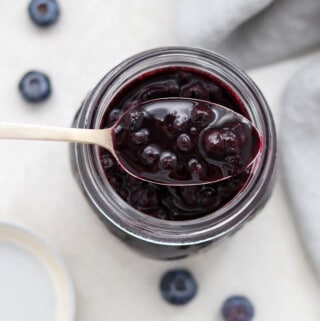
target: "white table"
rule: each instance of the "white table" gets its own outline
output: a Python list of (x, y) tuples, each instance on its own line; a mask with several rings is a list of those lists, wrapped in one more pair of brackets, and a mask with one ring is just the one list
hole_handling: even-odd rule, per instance
[[(146, 259), (132, 252), (109, 233), (94, 214), (81, 193), (71, 174), (67, 144), (56, 143), (0, 141), (1, 154), (0, 161), (0, 220), (21, 224), (35, 231), (57, 247), (64, 257), (73, 276), (77, 294), (77, 321), (129, 320), (138, 321), (219, 320), (218, 316), (221, 303), (230, 294), (246, 294), (253, 300), (257, 311), (255, 321), (299, 321), (303, 320), (318, 321), (320, 313), (320, 293), (319, 284), (306, 256), (279, 178), (272, 197), (260, 214), (233, 237), (201, 254), (181, 261), (161, 262)], [(86, 94), (111, 67), (133, 54), (152, 47), (176, 44), (175, 33), (175, 8), (170, 0), (156, 1), (116, 1), (94, 0), (88, 1), (62, 0), (62, 16), (58, 24), (47, 30), (40, 30), (31, 24), (26, 13), (27, 1), (0, 2), (0, 47), (0, 120), (19, 122), (69, 126), (75, 113)], [(249, 72), (267, 98), (278, 125), (281, 107), (281, 93), (287, 81), (299, 67), (314, 58), (315, 52), (300, 57)], [(193, 271), (199, 283), (199, 294), (188, 306), (176, 308), (163, 301), (158, 290), (158, 281), (162, 273), (170, 267), (186, 267)], [(17, 90), (17, 84), (22, 74), (30, 69), (39, 69), (47, 72), (52, 78), (53, 94), (49, 101), (41, 105), (27, 105), (20, 97)]]

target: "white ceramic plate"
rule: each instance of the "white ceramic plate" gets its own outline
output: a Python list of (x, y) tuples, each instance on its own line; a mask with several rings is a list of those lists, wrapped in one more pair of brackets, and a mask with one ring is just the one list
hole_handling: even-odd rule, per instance
[(68, 271), (65, 264), (57, 251), (45, 241), (33, 233), (21, 227), (10, 224), (0, 222), (0, 321), (73, 321), (75, 318), (75, 297), (73, 285)]

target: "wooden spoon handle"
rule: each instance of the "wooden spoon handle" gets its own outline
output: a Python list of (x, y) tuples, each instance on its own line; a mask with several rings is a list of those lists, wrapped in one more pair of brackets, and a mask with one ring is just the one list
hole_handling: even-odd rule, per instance
[(63, 141), (79, 143), (96, 144), (103, 147), (113, 151), (113, 147), (111, 135), (111, 129), (90, 129), (68, 128), (47, 126), (29, 125), (24, 124), (4, 123), (0, 123), (0, 139), (42, 140), (47, 141)]

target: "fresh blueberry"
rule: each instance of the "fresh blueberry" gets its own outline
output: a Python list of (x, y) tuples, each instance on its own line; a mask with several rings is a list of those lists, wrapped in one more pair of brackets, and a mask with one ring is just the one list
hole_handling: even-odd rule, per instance
[(48, 76), (41, 72), (35, 71), (30, 71), (23, 76), (19, 83), (19, 90), (25, 100), (35, 103), (39, 102), (43, 102), (45, 100), (50, 96), (51, 92), (51, 85)]
[(58, 19), (60, 14), (60, 10), (58, 2), (55, 0), (32, 0), (29, 5), (28, 10), (30, 17), (34, 23), (40, 26), (46, 27), (51, 25), (57, 21)]
[(232, 296), (227, 299), (224, 303), (222, 307), (222, 315), (225, 321), (250, 321), (253, 319), (254, 315), (254, 308), (252, 304), (249, 299), (243, 296)]
[(182, 305), (187, 303), (193, 299), (197, 292), (197, 284), (192, 274), (188, 271), (184, 269), (178, 269), (176, 270), (171, 270), (165, 273), (162, 278), (160, 283), (160, 287), (163, 298), (168, 302), (175, 305)]

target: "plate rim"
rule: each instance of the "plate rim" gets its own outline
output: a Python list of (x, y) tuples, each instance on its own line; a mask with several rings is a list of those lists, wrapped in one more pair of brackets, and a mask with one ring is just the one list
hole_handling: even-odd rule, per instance
[[(54, 321), (75, 321), (76, 313), (76, 296), (73, 279), (65, 261), (56, 247), (37, 233), (26, 227), (15, 223), (2, 221), (0, 219), (0, 240), (13, 244), (27, 251), (36, 257), (44, 267), (49, 275), (50, 278), (56, 291), (57, 299), (57, 306), (58, 312)], [(57, 284), (58, 277), (62, 281)], [(68, 306), (66, 303), (66, 297), (68, 300)], [(64, 295), (60, 295), (62, 291)], [(50, 262), (53, 263), (50, 267)]]

